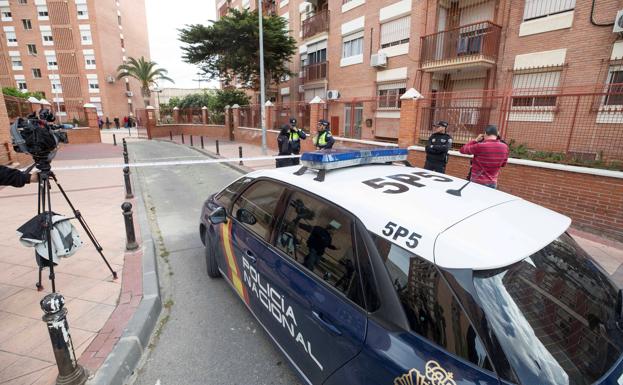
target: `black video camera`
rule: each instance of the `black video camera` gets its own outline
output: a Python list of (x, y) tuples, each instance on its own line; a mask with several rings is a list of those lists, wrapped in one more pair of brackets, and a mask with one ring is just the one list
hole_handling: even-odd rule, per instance
[(12, 138), (13, 148), (17, 152), (30, 154), (37, 164), (51, 162), (56, 154), (59, 143), (68, 143), (68, 138), (66, 132), (62, 131), (60, 127), (52, 124), (55, 120), (54, 114), (48, 109), (41, 109), (38, 115), (33, 112), (25, 118), (17, 118), (10, 128)]

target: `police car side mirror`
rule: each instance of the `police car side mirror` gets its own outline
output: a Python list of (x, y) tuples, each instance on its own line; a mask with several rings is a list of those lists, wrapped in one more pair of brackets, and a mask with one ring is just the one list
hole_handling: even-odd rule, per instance
[(217, 207), (216, 209), (211, 212), (208, 218), (213, 225), (215, 225), (228, 222), (227, 221), (227, 214), (225, 208), (221, 207)]
[(241, 222), (246, 224), (253, 225), (257, 223), (257, 220), (255, 216), (249, 211), (243, 208), (241, 208), (237, 210), (236, 214), (236, 218)]

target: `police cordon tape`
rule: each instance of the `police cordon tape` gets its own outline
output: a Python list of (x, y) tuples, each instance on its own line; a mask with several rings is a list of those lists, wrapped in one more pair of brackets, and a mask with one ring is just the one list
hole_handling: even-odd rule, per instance
[(182, 161), (178, 160), (174, 161), (158, 162), (142, 162), (125, 164), (125, 163), (104, 164), (94, 165), (72, 166), (52, 167), (52, 171), (72, 171), (81, 170), (102, 169), (106, 169), (130, 167), (147, 167), (170, 166), (195, 165), (198, 164), (210, 164), (242, 162), (248, 162), (268, 160), (291, 159), (300, 158), (300, 155), (283, 155), (279, 156), (272, 156), (250, 157), (237, 158), (211, 159), (190, 160)]

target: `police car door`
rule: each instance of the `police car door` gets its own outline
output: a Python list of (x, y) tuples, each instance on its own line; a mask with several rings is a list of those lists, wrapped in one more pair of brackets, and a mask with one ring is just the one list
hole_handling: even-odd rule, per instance
[(302, 192), (294, 191), (290, 197), (281, 222), (278, 226), (274, 243), (277, 248), (271, 261), (266, 260), (269, 270), (263, 273), (268, 277), (278, 293), (274, 298), (278, 312), (273, 322), (281, 322), (280, 330), (274, 334), (296, 365), (313, 384), (320, 384), (337, 369), (354, 357), (361, 350), (365, 337), (367, 317), (362, 304), (362, 290), (353, 241), (354, 222), (349, 214), (325, 201)]
[(266, 329), (273, 325), (265, 323), (269, 316), (268, 300), (266, 289), (271, 286), (266, 284), (266, 280), (262, 281), (257, 267), (266, 256), (272, 253), (268, 240), (273, 232), (280, 200), (286, 190), (282, 185), (269, 181), (261, 180), (254, 183), (242, 193), (234, 203), (232, 210), (233, 220), (228, 222), (223, 228), (222, 240), (224, 261), (219, 261), (219, 264), (236, 291)]

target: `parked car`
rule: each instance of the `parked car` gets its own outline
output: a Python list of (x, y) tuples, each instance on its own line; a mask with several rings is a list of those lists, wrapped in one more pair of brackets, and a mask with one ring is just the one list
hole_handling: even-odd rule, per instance
[[(335, 151), (303, 154), (303, 170), (297, 166), (251, 172), (207, 199), (202, 210), (199, 232), (204, 245), (208, 276), (225, 278), (286, 357), (303, 382), (310, 384), (465, 385), (558, 385), (623, 384), (621, 313), (623, 303), (621, 293), (601, 268), (566, 232), (572, 222), (568, 217), (503, 192), (428, 170), (384, 163), (405, 158), (403, 150)], [(374, 162), (385, 164), (353, 165)]]

